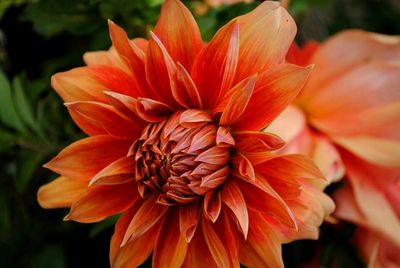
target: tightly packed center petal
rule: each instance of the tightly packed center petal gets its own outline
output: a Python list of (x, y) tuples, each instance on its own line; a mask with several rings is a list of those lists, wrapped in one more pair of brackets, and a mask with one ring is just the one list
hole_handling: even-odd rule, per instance
[[(211, 117), (205, 112), (194, 110), (188, 110), (184, 112), (178, 111), (165, 120), (157, 123), (150, 124), (145, 127), (141, 136), (134, 144), (132, 149), (135, 159), (135, 178), (138, 183), (138, 190), (142, 197), (147, 197), (150, 193), (155, 192), (159, 194), (156, 202), (167, 205), (171, 205), (177, 203), (188, 203), (197, 200), (200, 196), (217, 187), (227, 179), (229, 171), (228, 165), (230, 154), (230, 145), (225, 143), (216, 144), (217, 134), (217, 126), (211, 122)], [(185, 122), (185, 117), (188, 113), (192, 114), (196, 113), (200, 119), (194, 124)]]

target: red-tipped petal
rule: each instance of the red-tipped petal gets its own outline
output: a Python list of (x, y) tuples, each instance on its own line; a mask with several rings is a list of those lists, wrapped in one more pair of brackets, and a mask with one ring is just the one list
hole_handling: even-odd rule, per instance
[(253, 93), (253, 91), (256, 81), (256, 76), (251, 77), (246, 79), (241, 82), (232, 89), (233, 94), (232, 94), (222, 112), (219, 124), (225, 126), (231, 125), (232, 124), (239, 120), (240, 116), (242, 115), (246, 108)]
[(189, 10), (179, 1), (175, 0), (168, 0), (163, 5), (160, 16), (154, 31), (163, 43), (175, 62), (179, 61), (189, 70), (191, 69), (194, 59), (203, 46), (199, 30), (197, 24)]
[(121, 243), (127, 228), (130, 222), (137, 210), (140, 202), (136, 202), (134, 206), (122, 214), (116, 224), (114, 233), (111, 240), (110, 247), (110, 264), (112, 268), (123, 268), (136, 267), (143, 263), (148, 257), (152, 252), (157, 235), (158, 234), (159, 226), (154, 227), (140, 237), (135, 241), (121, 247)]
[(176, 72), (176, 65), (161, 41), (153, 32), (151, 35), (146, 55), (146, 76), (152, 91), (157, 100), (158, 100), (173, 107), (178, 106), (178, 104), (175, 100), (171, 91), (171, 87), (175, 86), (172, 80), (175, 78)]
[(119, 184), (134, 180), (134, 161), (133, 157), (122, 157), (109, 165), (102, 170), (98, 173), (90, 180), (89, 185), (108, 185)]
[(140, 136), (142, 130), (140, 125), (137, 125), (135, 121), (128, 118), (113, 107), (113, 106), (98, 102), (83, 101), (81, 102), (72, 102), (65, 104), (69, 110), (73, 111), (75, 116), (74, 117), (75, 121), (81, 129), (90, 133), (94, 126), (98, 131), (103, 130), (103, 132), (98, 134), (107, 134), (119, 137), (133, 140)]
[(63, 150), (55, 157), (51, 161), (44, 165), (44, 167), (48, 168), (55, 172), (72, 179), (76, 179), (84, 181), (88, 181), (100, 171), (114, 161), (126, 155), (132, 142), (126, 140), (118, 139), (108, 136), (93, 136), (78, 141), (70, 145)]
[(243, 235), (245, 240), (247, 238), (249, 225), (249, 218), (245, 200), (241, 191), (237, 184), (231, 180), (225, 183), (221, 191), (222, 200), (232, 211)]
[(184, 261), (186, 254), (188, 244), (185, 239), (181, 234), (179, 226), (179, 215), (177, 211), (173, 211), (168, 215), (167, 215), (163, 223), (156, 242), (155, 244), (152, 262), (153, 267), (157, 268), (170, 267), (181, 267)]
[(296, 24), (285, 9), (281, 7), (279, 3), (271, 1), (266, 1), (250, 12), (238, 18), (237, 20), (240, 27), (240, 34), (239, 53), (238, 66), (241, 67), (237, 69), (236, 82), (240, 81), (245, 78), (256, 73), (260, 73), (280, 63), (284, 62), (286, 54), (291, 44), (296, 33)]
[(228, 162), (229, 158), (229, 152), (225, 147), (215, 146), (203, 152), (195, 158), (195, 161), (211, 164), (218, 165), (224, 164)]
[(211, 222), (215, 222), (218, 218), (220, 214), (221, 210), (221, 196), (219, 191), (210, 191), (205, 195), (204, 200), (204, 208), (203, 213), (204, 211), (204, 217), (211, 221)]
[(197, 108), (202, 108), (202, 102), (197, 88), (189, 74), (186, 70), (185, 67), (178, 62), (176, 66), (176, 73), (172, 80), (173, 84), (171, 88), (173, 96), (178, 103), (184, 107), (189, 109), (192, 108), (196, 109)]
[(159, 122), (163, 120), (167, 117), (172, 113), (172, 108), (165, 104), (151, 99), (150, 99), (141, 98), (137, 99), (137, 112), (140, 117), (144, 120), (148, 121), (149, 122)]
[(195, 233), (198, 223), (199, 214), (198, 211), (199, 206), (197, 202), (193, 202), (193, 203), (186, 205), (181, 206), (179, 209), (180, 228), (181, 236), (184, 237), (187, 243), (190, 243)]
[(246, 110), (240, 119), (232, 127), (237, 130), (259, 130), (264, 128), (291, 103), (304, 85), (311, 71), (312, 67), (303, 67), (287, 64), (282, 64), (258, 76), (254, 91)]
[(234, 146), (236, 142), (229, 130), (226, 127), (220, 126), (217, 131), (216, 143), (222, 145)]
[(127, 229), (121, 245), (123, 246), (131, 241), (135, 240), (146, 232), (152, 227), (159, 222), (161, 218), (163, 218), (165, 213), (168, 211), (168, 207), (164, 205), (157, 204), (156, 201), (157, 196), (154, 195), (144, 200), (143, 204), (140, 207), (130, 223)]
[(192, 69), (191, 75), (198, 88), (201, 98), (203, 102), (204, 108), (212, 109), (221, 97), (226, 94), (222, 90), (229, 90), (236, 73), (238, 41), (238, 26), (234, 21), (228, 25), (218, 31), (214, 37), (210, 42), (199, 54), (196, 59)]
[(236, 146), (240, 151), (247, 152), (261, 152), (280, 149), (285, 143), (281, 138), (273, 134), (264, 132), (248, 131), (240, 131), (234, 133), (235, 139), (237, 143)]
[(124, 30), (111, 21), (109, 20), (108, 22), (111, 40), (120, 57), (122, 58), (131, 69), (137, 83), (138, 88), (137, 89), (142, 97), (151, 97), (146, 80), (145, 69), (145, 54), (134, 42), (130, 42)]
[(256, 179), (253, 165), (246, 156), (240, 153), (236, 153), (232, 158), (232, 161), (234, 165), (234, 173), (238, 176), (246, 180), (250, 180), (254, 181)]
[(205, 238), (208, 247), (218, 267), (235, 267), (231, 264), (236, 260), (232, 260), (231, 261), (229, 252), (227, 250), (226, 246), (220, 238), (214, 229), (212, 224), (210, 222), (203, 218), (201, 226), (203, 227), (204, 238)]
[(240, 247), (239, 256), (241, 263), (249, 267), (273, 267), (275, 268), (284, 267), (283, 264), (281, 248), (281, 242), (278, 236), (261, 214), (257, 212), (252, 212), (250, 216), (251, 225), (249, 231), (249, 235), (247, 241), (241, 240)]
[(124, 184), (92, 187), (78, 200), (72, 204), (70, 213), (65, 218), (65, 220), (72, 220), (83, 223), (97, 222), (103, 220), (103, 219), (126, 210), (139, 198), (140, 198), (138, 194), (134, 194), (136, 190), (136, 185), (133, 183), (126, 183)]
[(57, 208), (70, 207), (74, 201), (78, 200), (80, 196), (81, 196), (86, 192), (87, 188), (87, 182), (83, 181), (75, 180), (64, 177), (60, 177), (40, 187), (37, 194), (37, 199), (41, 207), (46, 208)]
[(182, 113), (179, 120), (180, 124), (184, 126), (189, 128), (192, 127), (198, 127), (212, 121), (212, 118), (210, 114), (202, 110), (192, 109), (188, 109)]

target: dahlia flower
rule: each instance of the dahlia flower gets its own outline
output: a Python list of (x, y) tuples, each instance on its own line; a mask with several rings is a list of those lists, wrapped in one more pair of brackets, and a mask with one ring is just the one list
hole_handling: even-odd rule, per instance
[[(294, 45), (288, 54), (287, 61), (303, 65), (315, 63), (315, 71), (295, 101), (295, 105), (284, 111), (280, 116), (267, 130), (282, 135), (283, 139), (290, 142), (281, 152), (300, 152), (310, 155), (330, 181), (340, 180), (345, 175), (345, 186), (335, 193), (334, 197), (337, 207), (335, 214), (338, 218), (350, 221), (363, 227), (363, 232), (372, 234), (360, 236), (357, 240), (364, 253), (372, 249), (382, 251), (393, 247), (400, 251), (400, 200), (398, 195), (400, 172), (400, 38), (382, 35), (356, 30), (349, 30), (337, 34), (321, 44), (313, 42), (307, 44), (301, 49)], [(386, 264), (370, 267), (389, 267), (389, 257), (378, 259)], [(396, 267), (400, 266), (399, 257), (393, 259), (396, 263)], [(371, 259), (371, 265), (378, 263), (375, 259)], [(380, 252), (379, 256), (388, 255)]]
[(39, 202), (43, 208), (71, 207), (65, 219), (85, 223), (97, 222), (115, 214), (121, 214), (111, 240), (110, 261), (112, 267), (136, 267), (146, 260), (152, 252), (152, 267), (239, 267), (239, 262), (251, 267), (282, 267), (281, 244), (297, 239), (318, 237), (318, 227), (325, 216), (333, 211), (333, 203), (318, 187), (327, 182), (317, 167), (305, 155), (281, 155), (274, 152), (285, 144), (277, 135), (261, 132), (296, 97), (309, 75), (311, 68), (285, 63), (285, 57), (296, 31), (295, 22), (277, 2), (265, 2), (248, 14), (234, 19), (219, 30), (208, 44), (203, 43), (197, 26), (191, 14), (182, 3), (176, 0), (167, 0), (163, 6), (159, 20), (148, 41), (141, 39), (129, 40), (125, 32), (111, 21), (109, 27), (112, 46), (108, 51), (89, 52), (83, 56), (87, 66), (56, 74), (52, 78), (52, 85), (64, 101), (75, 123), (89, 136), (68, 146), (44, 166), (61, 175), (57, 179), (41, 187), (38, 193)]

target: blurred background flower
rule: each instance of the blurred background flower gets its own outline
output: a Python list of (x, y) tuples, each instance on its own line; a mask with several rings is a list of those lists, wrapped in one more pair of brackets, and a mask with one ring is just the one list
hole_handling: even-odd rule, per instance
[[(0, 267), (107, 267), (109, 239), (113, 231), (112, 226), (116, 219), (93, 225), (82, 225), (61, 221), (66, 211), (46, 211), (40, 208), (36, 200), (36, 192), (40, 185), (54, 179), (54, 175), (40, 167), (62, 148), (83, 136), (69, 118), (60, 100), (50, 88), (50, 77), (53, 73), (83, 64), (82, 51), (108, 49), (110, 45), (107, 30), (106, 19), (111, 19), (127, 30), (129, 36), (145, 36), (157, 20), (162, 0), (145, 0), (141, 1), (121, 0), (117, 1), (77, 0), (2, 0), (0, 5), (0, 121)], [(388, 34), (400, 34), (400, 3), (396, 0), (332, 0), (291, 0), (290, 11), (295, 18), (299, 29), (297, 39), (300, 45), (310, 39), (321, 41), (344, 28), (356, 28)], [(287, 267), (300, 267), (317, 256), (318, 262), (325, 267), (365, 267), (354, 246), (354, 225), (342, 223), (338, 225), (324, 225), (320, 241), (301, 241), (283, 246), (284, 261)], [(253, 9), (260, 1), (206, 8), (196, 16), (204, 40), (209, 40), (218, 28), (234, 17)], [(198, 1), (183, 1), (194, 12), (204, 2)], [(337, 187), (328, 187), (329, 194)], [(361, 254), (370, 254), (371, 247)], [(384, 242), (378, 248), (386, 247)]]

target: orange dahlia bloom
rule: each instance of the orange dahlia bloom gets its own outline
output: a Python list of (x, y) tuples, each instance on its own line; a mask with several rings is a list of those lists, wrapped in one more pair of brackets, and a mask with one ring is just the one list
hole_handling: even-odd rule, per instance
[[(267, 130), (285, 135), (284, 139), (291, 142), (283, 151), (305, 153), (312, 157), (328, 178), (333, 181), (340, 179), (345, 175), (345, 187), (336, 192), (334, 196), (337, 205), (336, 216), (362, 226), (372, 234), (360, 236), (360, 247), (377, 250), (384, 250), (395, 247), (400, 251), (400, 201), (399, 197), (400, 161), (400, 38), (381, 35), (355, 30), (348, 30), (333, 36), (322, 44), (312, 43), (306, 44), (301, 50), (294, 45), (288, 55), (288, 61), (303, 65), (315, 63), (315, 68), (313, 74), (295, 101), (295, 106), (288, 108)], [(384, 257), (385, 265), (375, 267), (389, 267), (389, 258)], [(400, 266), (399, 257), (393, 258), (396, 262), (396, 267)], [(392, 246), (380, 246), (380, 239), (383, 244)]]
[(317, 167), (307, 158), (301, 155), (280, 155), (273, 152), (285, 144), (277, 135), (261, 132), (296, 96), (308, 77), (311, 68), (284, 63), (286, 54), (296, 32), (295, 22), (277, 2), (265, 2), (248, 14), (234, 19), (218, 31), (208, 45), (203, 43), (197, 26), (191, 14), (182, 3), (176, 0), (167, 0), (162, 9), (160, 18), (148, 41), (141, 39), (129, 40), (125, 32), (113, 23), (109, 23), (112, 46), (108, 51), (90, 52), (83, 55), (87, 66), (56, 74), (52, 78), (52, 85), (63, 100), (76, 124), (90, 136), (68, 146), (45, 166), (62, 176), (39, 189), (38, 202), (45, 208), (70, 207), (70, 212), (64, 219), (86, 223), (100, 221), (109, 216), (121, 213), (111, 241), (110, 262), (112, 267), (137, 267), (153, 252), (153, 267), (239, 267), (239, 262), (252, 267), (282, 267), (281, 244), (296, 239), (318, 237), (318, 228), (326, 214), (333, 211), (333, 202), (316, 187), (327, 183)]

